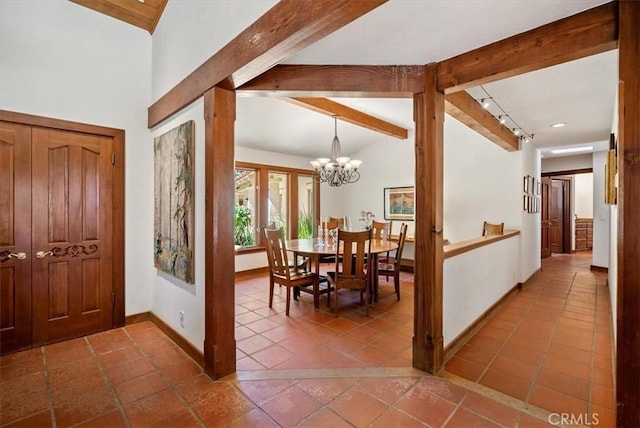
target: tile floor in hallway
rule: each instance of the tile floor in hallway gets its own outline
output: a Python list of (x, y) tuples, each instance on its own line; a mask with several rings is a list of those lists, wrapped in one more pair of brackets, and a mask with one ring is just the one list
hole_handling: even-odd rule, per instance
[(607, 274), (590, 271), (591, 252), (572, 255), (558, 254), (543, 261), (543, 269), (525, 288), (512, 299), (449, 360), (445, 367), (447, 371), (550, 411), (589, 415), (597, 414), (601, 426), (615, 426), (615, 408), (613, 375), (611, 315)]
[[(403, 275), (402, 300), (397, 303), (391, 286), (381, 281), (381, 301), (372, 309), (369, 319), (360, 313), (357, 294), (341, 293), (339, 319), (326, 312), (326, 297), (321, 298), (321, 311), (314, 310), (310, 296), (303, 294), (300, 301), (292, 303), (291, 317), (284, 317), (284, 289), (276, 289), (276, 300), (273, 310), (266, 308), (267, 276), (238, 280), (236, 327), (238, 374), (219, 381), (210, 380), (195, 363), (149, 321), (0, 358), (0, 426), (106, 426), (160, 426), (173, 427), (206, 426), (258, 427), (297, 426), (322, 427), (359, 426), (391, 427), (432, 426), (462, 427), (475, 426), (545, 426), (545, 414), (484, 396), (483, 390), (463, 387), (464, 382), (425, 375), (410, 368), (413, 301), (411, 275)], [(551, 285), (565, 282), (574, 268), (580, 270), (573, 277), (585, 277), (584, 281), (572, 281), (565, 295), (578, 298), (572, 306), (589, 298), (582, 295), (593, 273), (583, 272), (582, 263), (557, 269), (555, 259), (544, 263), (543, 271), (529, 287), (510, 302), (492, 322), (501, 321), (511, 313), (535, 313), (533, 306), (524, 312), (525, 296), (536, 302), (549, 293)], [(602, 342), (603, 315), (596, 310), (604, 310), (598, 287), (598, 275), (593, 296), (595, 329), (593, 344)], [(591, 381), (603, 379), (606, 362), (593, 351)], [(542, 381), (548, 351), (541, 359), (539, 373), (532, 385), (554, 391), (552, 382)], [(594, 410), (607, 391), (590, 385), (588, 405)], [(522, 333), (523, 318), (514, 327), (506, 343)], [(489, 336), (482, 331), (467, 346), (479, 346)], [(484, 363), (486, 373), (504, 350), (504, 345), (490, 361)], [(579, 344), (559, 336), (563, 346)], [(467, 362), (475, 362), (459, 354), (454, 358)], [(503, 370), (512, 374), (512, 366), (505, 364)], [(558, 316), (556, 332), (562, 333), (561, 324)], [(571, 393), (558, 391), (571, 399)]]

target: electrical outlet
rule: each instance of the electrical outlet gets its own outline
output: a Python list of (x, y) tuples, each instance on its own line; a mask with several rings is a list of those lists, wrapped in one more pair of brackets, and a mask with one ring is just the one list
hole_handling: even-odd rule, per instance
[(184, 328), (184, 311), (180, 311), (179, 314), (180, 327), (183, 328)]

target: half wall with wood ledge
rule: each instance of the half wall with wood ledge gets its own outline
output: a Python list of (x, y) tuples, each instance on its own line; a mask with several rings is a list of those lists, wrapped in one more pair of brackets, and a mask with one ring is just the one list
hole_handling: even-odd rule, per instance
[(443, 297), (443, 329), (445, 352), (448, 353), (447, 347), (455, 347), (457, 339), (462, 337), (490, 312), (503, 297), (509, 294), (517, 287), (520, 269), (520, 230), (505, 230), (504, 234), (481, 237), (444, 246)]

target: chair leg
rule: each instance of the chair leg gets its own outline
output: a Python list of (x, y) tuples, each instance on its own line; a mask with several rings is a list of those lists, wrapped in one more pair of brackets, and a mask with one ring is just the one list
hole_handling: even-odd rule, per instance
[(286, 316), (289, 316), (290, 303), (291, 297), (291, 287), (287, 286), (286, 305)]
[(334, 291), (335, 296), (334, 299), (334, 304), (335, 308), (334, 309), (335, 316), (337, 319), (338, 315), (338, 291), (337, 286), (336, 289)]
[(274, 283), (272, 279), (270, 279), (270, 283), (269, 286), (270, 290), (269, 295), (269, 308), (272, 308), (273, 299), (274, 289)]
[(399, 272), (395, 272), (394, 277), (394, 283), (395, 291), (397, 295), (397, 301), (401, 300), (400, 299), (400, 291), (399, 276)]

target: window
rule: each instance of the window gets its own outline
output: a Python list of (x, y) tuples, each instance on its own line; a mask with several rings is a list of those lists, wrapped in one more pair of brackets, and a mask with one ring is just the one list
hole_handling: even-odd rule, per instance
[(262, 238), (259, 233), (261, 227), (272, 224), (284, 229), (285, 235), (288, 239), (299, 238), (308, 238), (313, 236), (313, 225), (317, 223), (319, 216), (319, 184), (315, 183), (309, 171), (266, 165), (236, 162), (235, 177), (234, 236), (236, 250), (243, 251), (261, 250)]

